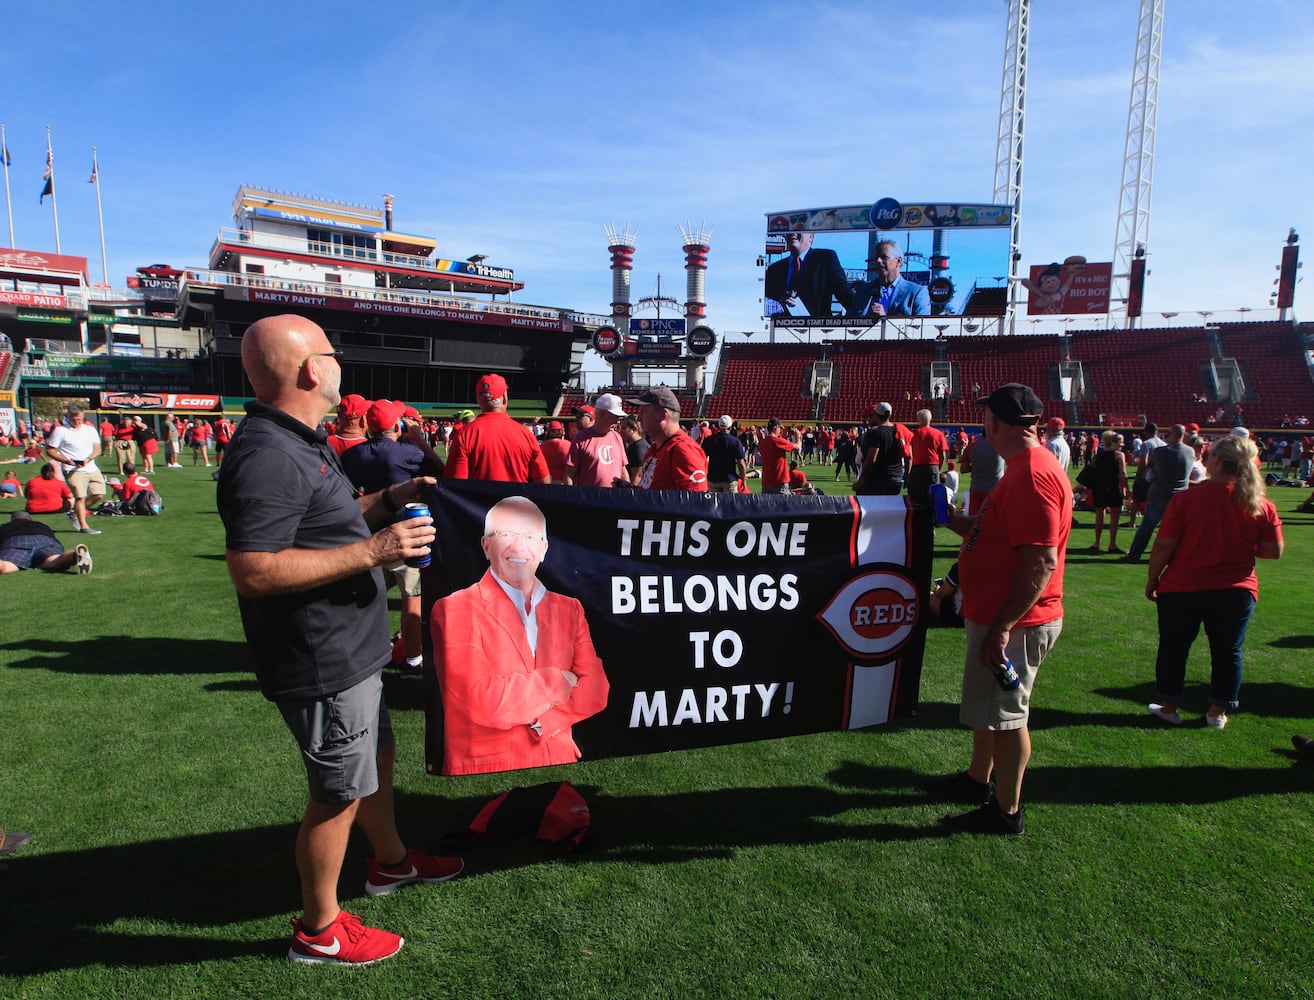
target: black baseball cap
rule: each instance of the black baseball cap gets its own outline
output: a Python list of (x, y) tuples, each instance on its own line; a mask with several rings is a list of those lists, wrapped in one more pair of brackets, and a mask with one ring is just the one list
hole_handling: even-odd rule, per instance
[(666, 386), (657, 386), (650, 388), (640, 396), (626, 401), (634, 405), (657, 404), (670, 411), (681, 413), (681, 405), (670, 388)]
[(986, 406), (1000, 421), (1015, 426), (1031, 426), (1037, 424), (1043, 414), (1044, 405), (1030, 387), (1016, 383), (1009, 383), (998, 388), (988, 396), (977, 400), (978, 404)]

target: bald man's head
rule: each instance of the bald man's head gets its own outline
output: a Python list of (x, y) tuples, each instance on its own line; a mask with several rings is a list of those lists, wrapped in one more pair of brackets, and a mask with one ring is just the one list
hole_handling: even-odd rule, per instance
[(322, 328), (306, 318), (291, 314), (264, 317), (248, 328), (243, 337), (241, 350), (243, 367), (258, 399), (287, 409), (292, 400), (301, 400), (303, 405), (313, 408), (323, 405), (326, 410), (337, 405), (340, 398), (341, 370), (333, 356), (334, 348)]

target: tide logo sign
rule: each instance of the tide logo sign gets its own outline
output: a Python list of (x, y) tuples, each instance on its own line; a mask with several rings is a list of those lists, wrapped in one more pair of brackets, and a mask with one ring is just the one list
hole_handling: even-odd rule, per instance
[(841, 588), (817, 617), (847, 652), (858, 660), (885, 661), (895, 657), (914, 634), (920, 608), (919, 592), (911, 580), (899, 573), (886, 571), (871, 571), (854, 578)]

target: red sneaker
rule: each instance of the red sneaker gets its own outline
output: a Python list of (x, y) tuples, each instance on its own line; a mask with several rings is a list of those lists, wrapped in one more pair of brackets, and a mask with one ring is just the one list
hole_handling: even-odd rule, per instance
[(404, 940), (401, 936), (363, 925), (359, 917), (343, 910), (323, 932), (313, 937), (303, 934), (300, 920), (293, 920), (294, 932), (287, 956), (293, 961), (306, 963), (344, 965), (369, 965), (392, 957), (401, 950)]
[(463, 869), (463, 860), (458, 857), (428, 855), (409, 848), (406, 858), (402, 864), (392, 869), (386, 869), (373, 858), (369, 861), (369, 872), (365, 888), (366, 893), (373, 896), (387, 894), (400, 887), (414, 883), (435, 883), (449, 880), (460, 874)]

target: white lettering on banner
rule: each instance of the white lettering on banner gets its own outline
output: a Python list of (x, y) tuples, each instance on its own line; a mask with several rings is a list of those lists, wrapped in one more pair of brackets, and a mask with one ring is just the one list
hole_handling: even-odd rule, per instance
[[(711, 687), (702, 692), (704, 701), (699, 701), (699, 690), (686, 688), (680, 691), (674, 715), (670, 715), (668, 709), (668, 691), (636, 691), (632, 707), (629, 729), (678, 726), (684, 723), (701, 724), (720, 722), (742, 721), (748, 718), (750, 696), (755, 694), (760, 708), (759, 718), (768, 718), (781, 685), (775, 682), (770, 684), (735, 685), (729, 688)], [(788, 714), (791, 707), (794, 683), (789, 681), (785, 686), (785, 694), (781, 709), (782, 714)]]
[[(700, 520), (692, 522), (621, 518), (616, 521), (620, 534), (620, 555), (628, 557), (636, 554), (641, 557), (701, 557), (709, 551), (710, 522)], [(733, 524), (728, 530), (726, 538), (726, 552), (737, 558), (751, 556), (802, 557), (806, 555), (808, 522), (757, 523), (744, 521)]]
[[(731, 630), (724, 630), (717, 633), (712, 645), (712, 655), (718, 666), (725, 668), (735, 666), (742, 658), (743, 642), (737, 633)], [(710, 632), (690, 632), (689, 638), (694, 647), (694, 669), (702, 669), (705, 665), (705, 647), (711, 637)]]
[(620, 555), (632, 556), (635, 532), (642, 530), (639, 555), (644, 557), (661, 556), (679, 556), (701, 557), (707, 553), (709, 547), (708, 532), (711, 524), (706, 521), (658, 521), (631, 519), (619, 519), (617, 525), (621, 532)]
[[(643, 576), (635, 578), (616, 576), (611, 577), (612, 614), (646, 614), (679, 613), (688, 610), (747, 611), (793, 610), (799, 605), (798, 578), (796, 574), (785, 574), (778, 580), (767, 574), (758, 574), (750, 578), (743, 575), (710, 577), (698, 575), (688, 577), (679, 590), (673, 577)], [(714, 603), (708, 599), (715, 593)]]
[(766, 522), (759, 525), (749, 522), (738, 522), (731, 527), (727, 536), (727, 549), (732, 556), (741, 557), (755, 554), (760, 557), (769, 555), (780, 556), (802, 556), (806, 554), (806, 536), (808, 525), (804, 523), (785, 523), (773, 524)]

